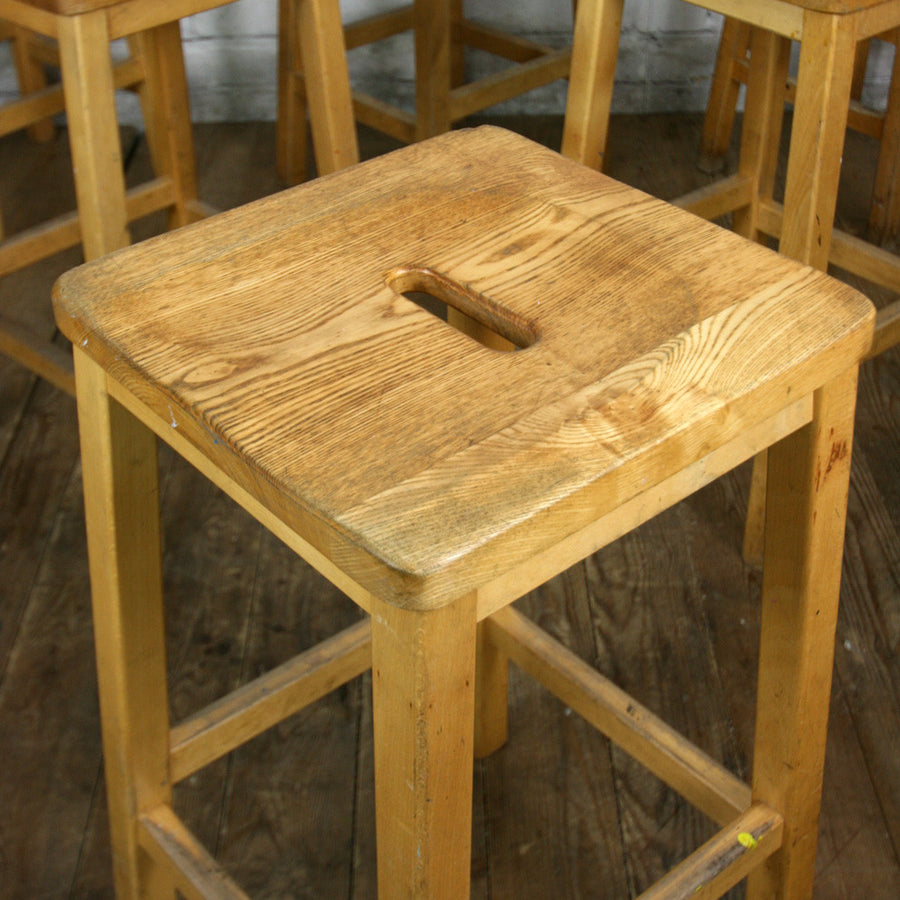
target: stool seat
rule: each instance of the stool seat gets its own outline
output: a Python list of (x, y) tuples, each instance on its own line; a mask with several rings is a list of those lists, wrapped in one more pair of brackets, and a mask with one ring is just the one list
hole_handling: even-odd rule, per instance
[[(252, 459), (260, 500), (274, 503), (295, 529), (315, 529), (321, 550), (336, 554), (368, 588), (417, 607), (444, 603), (484, 578), (472, 555), (494, 565), (488, 545), (517, 543), (516, 555), (531, 556), (546, 541), (537, 534), (516, 536), (518, 523), (559, 516), (574, 530), (623, 499), (739, 434), (749, 413), (764, 418), (777, 409), (780, 392), (766, 409), (757, 385), (782, 377), (798, 397), (811, 391), (813, 381), (796, 379), (797, 365), (818, 355), (866, 304), (852, 291), (683, 213), (661, 216), (659, 202), (562, 162), (556, 155), (507, 134), (488, 130), (407, 154), (402, 171), (389, 159), (362, 166), (344, 181), (338, 199), (329, 183), (311, 186), (300, 204), (291, 192), (217, 219), (207, 230), (186, 232), (176, 244), (150, 242), (124, 259), (80, 270), (76, 295), (65, 277), (60, 283), (62, 330), (129, 387), (139, 380), (142, 398), (227, 471)], [(512, 353), (487, 349), (402, 296), (407, 290), (441, 293), (525, 347)], [(724, 293), (708, 274), (724, 258), (743, 293)], [(866, 342), (862, 325), (847, 341), (847, 357), (834, 352), (835, 373)], [(114, 304), (96, 302), (114, 264), (118, 296)], [(566, 193), (559, 193), (555, 175), (566, 172)], [(498, 157), (510, 161), (498, 175), (492, 161)], [(818, 360), (812, 379), (829, 376)], [(823, 309), (837, 295), (838, 311)]]
[[(506, 669), (514, 661), (724, 828), (675, 869), (653, 896), (717, 896), (752, 871), (760, 874), (755, 896), (802, 896), (811, 887), (840, 572), (857, 364), (871, 341), (872, 304), (851, 288), (504, 131), (488, 128), (447, 134), (97, 260), (61, 277), (53, 293), (57, 320), (74, 347), (106, 772), (118, 883), (124, 896), (161, 884), (191, 896), (243, 896), (172, 811), (171, 786), (371, 666), (379, 896), (464, 898), (469, 895), (472, 759), (496, 751), (506, 739)], [(767, 447), (770, 494), (752, 789), (509, 607), (518, 597)], [(371, 617), (170, 727), (167, 700), (155, 434), (168, 443), (355, 601)]]

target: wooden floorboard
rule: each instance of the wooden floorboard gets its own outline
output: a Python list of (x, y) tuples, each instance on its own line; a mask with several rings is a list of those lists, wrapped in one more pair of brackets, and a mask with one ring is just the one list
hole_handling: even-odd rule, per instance
[[(478, 764), (483, 780), (488, 856), (486, 862), (489, 897), (577, 897), (596, 896), (602, 884), (608, 897), (627, 896), (625, 855), (616, 798), (616, 773), (608, 742), (539, 685), (513, 668), (510, 680), (509, 742), (502, 750)], [(577, 565), (519, 602), (519, 608), (585, 659), (594, 658), (593, 627), (585, 568)]]
[[(663, 514), (587, 560), (589, 602), (597, 651), (596, 664), (608, 677), (716, 759), (738, 771), (743, 767), (735, 752), (706, 625), (695, 600), (698, 593), (696, 573), (685, 567), (690, 531), (682, 527), (678, 508)], [(641, 852), (627, 854), (628, 885), (633, 894), (644, 890), (716, 832), (715, 826), (616, 747), (613, 752), (617, 803), (624, 844), (629, 848), (642, 847)]]
[[(4, 359), (0, 359), (0, 835), (0, 898), (111, 898), (109, 850), (92, 645), (74, 403)], [(750, 771), (752, 752), (760, 573), (744, 564), (739, 552), (749, 473), (745, 465), (520, 601), (520, 608), (739, 774)], [(505, 748), (475, 765), (472, 898), (621, 898), (640, 890), (709, 835), (712, 826), (531, 680), (514, 670), (510, 690), (510, 738)], [(900, 897), (900, 354), (895, 350), (864, 366), (861, 377), (815, 896), (821, 900)], [(176, 807), (243, 886), (259, 897), (375, 898), (370, 682), (364, 676), (178, 786)], [(354, 607), (173, 454), (165, 450), (160, 461), (171, 704), (176, 719), (354, 620)], [(711, 180), (695, 166), (700, 124), (697, 116), (616, 117), (610, 138), (610, 174), (662, 197), (675, 196)], [(269, 122), (197, 127), (197, 148), (203, 198), (224, 209), (281, 188), (274, 167), (274, 128)], [(9, 231), (71, 202), (64, 176), (68, 166), (64, 133), (48, 145), (32, 145), (17, 137), (0, 140), (0, 204)], [(0, 310), (47, 334), (54, 333), (47, 296), (54, 277), (79, 258), (75, 251), (0, 281)], [(839, 216), (842, 226), (863, 232), (875, 149), (869, 140), (852, 135), (846, 147)], [(558, 147), (561, 121), (522, 119), (505, 123)], [(128, 177), (138, 179), (149, 168), (145, 145), (135, 144)], [(367, 156), (396, 146), (367, 132), (362, 143)], [(135, 230), (142, 237), (162, 226), (158, 215)], [(866, 286), (878, 304), (886, 297)]]

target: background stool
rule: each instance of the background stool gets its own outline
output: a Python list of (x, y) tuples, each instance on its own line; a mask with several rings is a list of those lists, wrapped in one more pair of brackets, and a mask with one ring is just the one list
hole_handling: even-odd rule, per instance
[[(359, 121), (406, 143), (449, 131), (452, 124), (486, 108), (567, 76), (571, 57), (571, 48), (552, 48), (498, 30), (464, 17), (462, 0), (417, 0), (413, 3), (348, 25), (343, 29), (346, 48), (350, 50), (409, 31), (415, 32), (415, 113), (410, 113), (358, 91), (353, 92), (354, 113)], [(279, 65), (278, 158), (279, 173), (290, 184), (298, 183), (306, 178), (305, 140), (306, 128), (305, 95), (296, 24), (298, 0), (279, 0)], [(509, 61), (511, 65), (501, 72), (468, 83), (465, 78), (464, 47), (473, 47)]]
[[(900, 61), (896, 53), (886, 111), (882, 113), (865, 106), (860, 102), (864, 83), (871, 41), (876, 39), (898, 45), (898, 31), (893, 31), (858, 42), (847, 124), (849, 128), (878, 140), (880, 145), (871, 204), (868, 235), (874, 242), (883, 244), (888, 240), (895, 238), (900, 227), (900, 193), (897, 189), (897, 160), (900, 155)], [(740, 85), (748, 82), (750, 29), (749, 24), (725, 17), (701, 137), (701, 166), (711, 172), (719, 169), (730, 142)], [(792, 103), (795, 97), (796, 81), (789, 77), (785, 99)]]
[[(159, 210), (168, 210), (170, 228), (203, 218), (210, 210), (198, 200), (188, 99), (179, 29), (179, 18), (218, 6), (231, 0), (175, 0), (161, 4), (142, 0), (0, 0), (0, 22), (5, 22), (6, 35), (17, 39), (17, 47), (26, 48), (33, 34), (56, 41), (63, 85), (45, 88), (33, 81), (23, 85), (23, 98), (0, 108), (0, 136), (66, 110), (79, 211), (8, 237), (0, 243), (0, 276), (80, 242), (88, 260), (128, 244), (128, 222)], [(355, 146), (344, 57), (339, 48), (307, 60), (310, 97), (327, 96), (327, 101), (311, 104), (318, 138), (326, 147), (321, 150), (320, 169), (324, 172), (346, 164), (346, 157), (331, 155), (334, 144)], [(125, 87), (137, 90), (141, 97), (148, 143), (156, 175), (152, 181), (126, 192), (113, 90)], [(69, 354), (40, 340), (12, 322), (0, 323), (0, 349), (66, 391), (74, 392)], [(311, 47), (328, 40), (328, 27), (317, 14), (323, 0), (303, 0), (304, 15), (298, 26), (304, 35), (315, 29), (307, 43)], [(132, 58), (114, 67), (109, 51), (109, 42), (127, 36)], [(16, 51), (26, 72), (30, 54)], [(329, 109), (328, 117), (319, 118), (319, 109)], [(341, 141), (327, 140), (338, 131)]]
[[(709, 94), (701, 139), (701, 151), (709, 169), (714, 170), (721, 161), (730, 142), (740, 87), (747, 84), (749, 67), (750, 27), (748, 23), (725, 16), (723, 23)], [(865, 79), (871, 38), (857, 43), (853, 82), (851, 92), (852, 100), (848, 115), (848, 126), (877, 138), (881, 135), (883, 118), (879, 113), (860, 104)], [(787, 101), (794, 102), (797, 80), (789, 77), (786, 92)]]
[[(506, 670), (514, 660), (723, 827), (650, 896), (716, 895), (753, 870), (757, 895), (800, 896), (811, 888), (824, 748), (858, 361), (870, 343), (872, 304), (844, 285), (495, 128), (439, 137), (68, 272), (54, 290), (58, 322), (74, 345), (108, 793), (119, 891), (152, 885), (234, 897), (241, 894), (172, 812), (170, 786), (372, 665), (380, 896), (466, 897), (469, 885), (472, 755), (493, 753), (506, 739)], [(510, 608), (515, 599), (770, 445), (770, 519), (765, 576), (753, 786), (748, 787)], [(370, 618), (171, 727), (168, 719), (154, 434), (167, 442), (368, 612)], [(426, 292), (503, 340), (503, 349), (485, 347), (418, 305), (415, 293)]]
[[(764, 7), (752, 3), (743, 14), (735, 11), (729, 2), (711, 1), (695, 4), (759, 26), (752, 38), (748, 92), (738, 174), (674, 202), (708, 219), (734, 212), (735, 229), (752, 238), (764, 233), (778, 238), (780, 252), (823, 269), (830, 262), (874, 282), (900, 291), (900, 262), (897, 257), (854, 237), (832, 230), (842, 147), (854, 75), (857, 43), (900, 25), (900, 2), (885, 0), (827, 3), (820, 0), (775, 0)], [(599, 168), (604, 154), (621, 19), (622, 0), (602, 0), (579, 7), (570, 93), (564, 137), (564, 154)], [(791, 37), (800, 41), (801, 50), (784, 204), (775, 203), (772, 192)], [(872, 353), (880, 352), (900, 339), (900, 309), (895, 305), (880, 311)]]

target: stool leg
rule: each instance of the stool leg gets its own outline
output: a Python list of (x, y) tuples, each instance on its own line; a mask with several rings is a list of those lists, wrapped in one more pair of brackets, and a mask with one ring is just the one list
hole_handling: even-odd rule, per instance
[(172, 179), (175, 191), (175, 201), (169, 212), (169, 228), (177, 228), (201, 218), (191, 210), (198, 197), (192, 127), (179, 21), (174, 21), (134, 36), (133, 41), (142, 57), (146, 75), (141, 92), (147, 137), (155, 170), (158, 176), (167, 176)]
[[(851, 16), (831, 16), (809, 13), (805, 17), (787, 176), (782, 235), (779, 248), (782, 253), (823, 270), (827, 268), (856, 49)], [(789, 41), (758, 31), (752, 37), (750, 82), (744, 128), (747, 129), (751, 103), (763, 105), (765, 93), (771, 97), (772, 108), (765, 112), (754, 112), (752, 121), (769, 122), (768, 133), (756, 136), (750, 131), (748, 141), (755, 141), (762, 161), (756, 164), (748, 162), (748, 169), (759, 168), (757, 196), (771, 195), (782, 111), (783, 92), (778, 86), (786, 73)], [(757, 468), (765, 463), (756, 460), (744, 537), (744, 557), (751, 563), (760, 561), (761, 553), (765, 497), (760, 485), (765, 483)], [(755, 209), (735, 212), (735, 230), (751, 238), (757, 237)], [(767, 85), (764, 89), (756, 86), (757, 77)], [(770, 68), (770, 74), (763, 79), (762, 67)], [(745, 146), (742, 142), (742, 167)]]
[(125, 207), (125, 187), (118, 124), (116, 115), (108, 32), (105, 11), (101, 10), (83, 15), (58, 17), (58, 39), (77, 200), (85, 259), (92, 259), (129, 244)]
[(318, 174), (322, 175), (337, 171), (360, 161), (355, 122), (353, 114), (343, 30), (338, 4), (332, 0), (298, 0), (297, 22), (306, 96), (308, 104)]
[(459, 28), (464, 19), (463, 0), (451, 0), (449, 13), (450, 19), (449, 35), (450, 47), (450, 87), (464, 86), (466, 79), (464, 44), (459, 38)]
[[(900, 222), (900, 144), (900, 48), (895, 48), (889, 93), (879, 150), (869, 222), (869, 234), (872, 241), (882, 244), (896, 236)], [(900, 45), (900, 30), (893, 32), (892, 39), (895, 44)]]
[(474, 748), (475, 758), (484, 758), (494, 753), (506, 743), (508, 734), (508, 679), (509, 659), (490, 638), (489, 621), (481, 621), (478, 627), (476, 661), (475, 718)]
[(731, 17), (725, 17), (723, 24), (704, 120), (700, 146), (701, 158), (700, 165), (706, 171), (714, 171), (721, 167), (721, 160), (728, 148), (732, 133), (741, 80), (737, 75), (736, 67), (745, 62), (749, 45), (750, 28), (747, 24)]
[(474, 594), (435, 611), (415, 612), (380, 604), (372, 613), (373, 695), (377, 845), (379, 897), (396, 898), (442, 898), (461, 900), (469, 896), (470, 880), (476, 622)]
[[(168, 742), (169, 736), (161, 574), (156, 437), (106, 394), (106, 374), (75, 347), (74, 352), (98, 679), (115, 886), (117, 898), (148, 897), (143, 888), (160, 880), (138, 845), (138, 818), (141, 812), (172, 801), (168, 777)], [(165, 896), (166, 884), (152, 896)]]
[(281, 178), (289, 185), (299, 184), (306, 179), (307, 159), (307, 111), (299, 71), (301, 63), (297, 19), (298, 0), (279, 0), (278, 53), (278, 102), (276, 148), (277, 154), (276, 167)]
[(848, 110), (852, 84), (856, 40), (854, 15), (831, 15), (806, 11), (804, 23), (785, 196), (783, 231), (779, 248), (783, 254), (824, 271), (828, 263)]
[[(42, 65), (34, 59), (30, 51), (31, 35), (26, 29), (14, 25), (13, 30), (12, 51), (20, 92), (23, 96), (43, 89), (47, 86), (46, 76)], [(31, 139), (40, 142), (50, 141), (55, 135), (55, 125), (51, 116), (29, 126), (27, 133)]]
[(451, 128), (450, 105), (451, 61), (451, 7), (454, 0), (414, 0), (416, 92), (416, 122), (415, 127), (416, 141), (447, 132)]
[(596, 0), (596, 2), (579, 2), (576, 12), (568, 94), (561, 150), (562, 154), (592, 168), (602, 169), (604, 162), (623, 9), (623, 0)]
[(733, 227), (736, 232), (751, 240), (758, 240), (759, 198), (772, 198), (784, 115), (785, 90), (790, 54), (790, 41), (765, 30), (753, 27), (750, 38), (751, 51), (745, 112), (743, 124), (739, 163), (739, 174), (753, 182), (751, 205), (734, 211)]
[(857, 101), (861, 100), (866, 78), (868, 63), (868, 59), (871, 46), (871, 38), (867, 38), (857, 43), (854, 59), (854, 67), (851, 94), (852, 98)]
[(753, 776), (753, 799), (770, 805), (784, 816), (783, 847), (750, 877), (748, 898), (794, 898), (811, 897), (826, 736), (848, 487), (857, 373), (855, 368), (816, 392), (813, 422), (770, 449), (765, 558), (762, 598), (762, 617)]
[[(790, 54), (790, 42), (770, 32), (755, 28), (750, 30), (751, 51), (746, 103), (742, 133), (739, 173), (753, 182), (751, 205), (735, 211), (733, 218), (734, 231), (752, 240), (758, 240), (759, 198), (772, 198), (784, 116), (784, 101)], [(767, 458), (765, 451), (754, 458), (743, 542), (743, 557), (751, 565), (760, 565), (763, 560)]]
[(765, 503), (767, 484), (768, 456), (767, 451), (762, 451), (753, 459), (751, 478), (742, 547), (742, 557), (747, 564), (758, 567), (763, 565), (765, 525)]

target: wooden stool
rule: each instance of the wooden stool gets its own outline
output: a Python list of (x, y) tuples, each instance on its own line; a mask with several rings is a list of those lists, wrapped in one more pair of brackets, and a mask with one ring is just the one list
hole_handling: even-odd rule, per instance
[[(654, 896), (711, 896), (755, 870), (756, 896), (803, 896), (811, 889), (837, 606), (858, 361), (869, 345), (874, 313), (868, 300), (836, 281), (499, 129), (447, 134), (85, 265), (61, 277), (54, 292), (57, 321), (74, 345), (107, 781), (120, 896), (136, 896), (138, 881), (231, 897), (241, 895), (170, 809), (171, 785), (372, 665), (379, 896), (464, 898), (468, 895), (473, 753), (490, 754), (506, 741), (506, 671), (512, 659), (724, 827), (675, 870)], [(770, 498), (753, 783), (745, 785), (511, 608), (512, 601), (770, 445)], [(170, 728), (167, 712), (155, 432), (368, 612), (371, 618)], [(465, 333), (410, 300), (419, 292), (447, 304)], [(494, 349), (471, 337), (491, 334)]]
[[(348, 51), (409, 31), (415, 32), (415, 115), (361, 92), (353, 92), (354, 110), (357, 120), (406, 143), (447, 132), (453, 123), (477, 112), (567, 76), (572, 50), (548, 47), (465, 18), (462, 0), (418, 0), (344, 27), (344, 39)], [(279, 65), (278, 160), (279, 174), (291, 185), (306, 179), (306, 119), (304, 79), (296, 27), (299, 0), (279, 0)], [(470, 83), (465, 80), (464, 48), (469, 46), (512, 62), (505, 70)]]
[[(81, 242), (87, 260), (128, 244), (127, 223), (157, 210), (168, 210), (170, 228), (204, 217), (210, 210), (197, 199), (191, 126), (178, 19), (232, 1), (228, 0), (168, 0), (164, 3), (147, 0), (0, 0), (0, 16), (8, 36), (19, 38), (23, 47), (29, 33), (56, 40), (63, 85), (42, 89), (38, 83), (23, 85), (24, 97), (0, 108), (0, 137), (66, 109), (78, 211), (0, 241), (0, 277)], [(344, 55), (333, 52), (308, 59), (310, 97), (317, 98), (312, 110), (318, 138), (322, 143), (320, 169), (327, 172), (346, 164), (344, 156), (332, 154), (333, 146), (355, 145)], [(136, 88), (141, 95), (147, 138), (157, 176), (152, 181), (126, 192), (114, 98), (115, 88)], [(0, 350), (67, 391), (75, 392), (70, 355), (8, 321), (0, 322)], [(326, 0), (303, 0), (304, 18), (299, 27), (306, 36), (315, 27), (309, 45), (330, 40), (319, 11)], [(133, 58), (113, 67), (108, 47), (110, 40), (128, 36)], [(330, 115), (320, 120), (318, 112), (326, 107)]]
[[(701, 137), (701, 153), (707, 168), (715, 171), (728, 148), (733, 128), (740, 87), (747, 84), (749, 70), (750, 24), (726, 16), (723, 22)], [(861, 105), (860, 101), (864, 85), (871, 39), (866, 39), (857, 43), (850, 106), (848, 113), (848, 127), (879, 139), (882, 133), (884, 117), (876, 111)], [(796, 79), (789, 76), (786, 89), (786, 101), (793, 103), (796, 91)]]
[[(874, 242), (883, 244), (897, 237), (900, 226), (900, 187), (898, 183), (897, 160), (900, 155), (900, 54), (895, 54), (887, 106), (884, 114), (860, 103), (865, 78), (871, 41), (876, 38), (868, 38), (857, 43), (847, 127), (880, 141), (870, 212), (868, 235)], [(728, 17), (724, 20), (701, 137), (701, 167), (710, 172), (718, 171), (730, 143), (740, 86), (748, 82), (750, 25)], [(876, 36), (879, 40), (896, 45), (900, 39), (900, 31), (895, 30)], [(788, 78), (786, 100), (793, 104), (796, 91), (796, 79)]]

